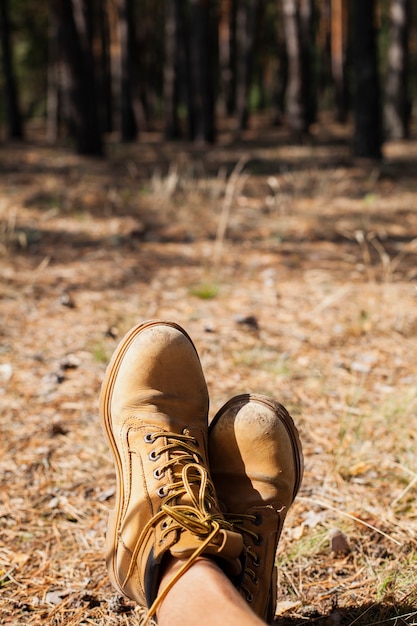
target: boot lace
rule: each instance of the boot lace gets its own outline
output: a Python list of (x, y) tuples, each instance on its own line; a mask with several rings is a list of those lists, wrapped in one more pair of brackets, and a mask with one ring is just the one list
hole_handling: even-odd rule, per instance
[(152, 451), (148, 457), (155, 462), (167, 451), (168, 459), (154, 470), (155, 478), (162, 478), (169, 469), (173, 480), (159, 489), (157, 493), (163, 501), (159, 511), (144, 528), (138, 541), (126, 579), (132, 575), (135, 561), (143, 540), (150, 529), (162, 519), (161, 543), (166, 534), (174, 530), (187, 530), (202, 540), (200, 544), (154, 601), (147, 614), (145, 624), (150, 620), (169, 591), (180, 577), (184, 574), (214, 540), (222, 529), (233, 531), (232, 523), (225, 520), (218, 507), (213, 483), (208, 475), (204, 460), (198, 449), (198, 441), (185, 429), (181, 434), (166, 431), (149, 433), (145, 437), (145, 442), (151, 444), (162, 437), (166, 442), (157, 449)]
[[(257, 568), (261, 565), (261, 558), (255, 548), (262, 545), (263, 540), (262, 535), (250, 529), (249, 525), (258, 526), (262, 524), (262, 517), (258, 514), (226, 514), (227, 521), (232, 524), (234, 531), (242, 534), (244, 540), (244, 544), (246, 548), (246, 562), (243, 579), (240, 585), (240, 589), (245, 595), (247, 602), (250, 603), (253, 601), (253, 594), (249, 587), (251, 582), (253, 586), (258, 584)], [(253, 544), (253, 548), (250, 544)]]

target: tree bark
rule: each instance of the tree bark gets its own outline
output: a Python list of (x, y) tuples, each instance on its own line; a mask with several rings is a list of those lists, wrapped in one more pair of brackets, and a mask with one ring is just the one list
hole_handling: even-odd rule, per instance
[[(52, 144), (57, 141), (59, 133), (60, 107), (60, 91), (59, 68), (58, 22), (57, 24), (56, 15), (51, 10), (49, 25), (48, 50), (47, 90), (47, 109), (46, 132), (47, 141)], [(49, 0), (52, 2), (55, 0)]]
[(103, 148), (102, 139), (99, 122), (93, 59), (91, 48), (87, 40), (87, 32), (84, 25), (84, 33), (80, 28), (80, 20), (86, 6), (81, 1), (74, 5), (74, 0), (56, 0), (51, 3), (57, 19), (59, 39), (62, 49), (64, 71), (68, 77), (69, 85), (69, 118), (70, 131), (76, 142), (76, 149), (79, 154), (94, 156), (102, 156)]
[(138, 127), (135, 115), (133, 101), (134, 78), (133, 55), (135, 47), (134, 40), (134, 28), (133, 7), (132, 0), (119, 0), (119, 25), (121, 56), (121, 136), (123, 141), (133, 141), (137, 138), (138, 132)]
[(110, 46), (110, 37), (109, 16), (107, 4), (102, 2), (102, 0), (98, 0), (95, 7), (97, 18), (98, 31), (96, 35), (96, 43), (98, 67), (97, 75), (98, 77), (98, 102), (101, 128), (103, 132), (112, 132), (113, 128), (113, 109), (111, 75)]
[(382, 143), (381, 128), (380, 90), (378, 71), (375, 19), (375, 0), (353, 0), (352, 5), (353, 12), (352, 29), (352, 39), (353, 64), (355, 83), (355, 105), (354, 109), (355, 123), (353, 148), (355, 156), (378, 159), (381, 157), (381, 149)]
[(410, 13), (410, 5), (409, 0), (391, 0), (389, 11), (390, 20), (389, 35), (389, 40), (385, 97), (384, 118), (386, 136), (391, 139), (401, 139), (408, 136), (411, 105), (408, 92), (408, 32)]
[(252, 76), (255, 41), (259, 11), (259, 0), (240, 0), (237, 7), (236, 18), (236, 103), (237, 127), (239, 131), (247, 129), (248, 123), (248, 118), (249, 114), (248, 103), (249, 90)]
[(313, 0), (299, 0), (300, 30), (301, 63), (302, 79), (302, 86), (305, 114), (305, 118), (306, 131), (309, 127), (316, 119), (317, 108), (316, 97), (316, 87), (313, 72), (313, 49), (315, 22), (315, 9)]
[(227, 0), (224, 2), (220, 3), (219, 32), (219, 71), (221, 104), (222, 112), (231, 116), (235, 111), (236, 99), (235, 64), (236, 66), (236, 16), (237, 0)]
[(331, 65), (335, 96), (336, 116), (337, 121), (342, 123), (346, 121), (347, 115), (347, 92), (346, 69), (346, 53), (347, 31), (347, 7), (346, 0), (331, 0)]
[(304, 133), (308, 132), (308, 127), (306, 113), (306, 103), (304, 95), (303, 82), (302, 54), (299, 11), (298, 0), (282, 0), (284, 30), (288, 60), (287, 110), (288, 124), (296, 139), (300, 139)]
[(278, 126), (284, 123), (285, 111), (285, 100), (288, 81), (288, 57), (283, 26), (282, 3), (278, 3), (277, 12), (278, 10), (277, 25), (277, 42), (276, 40), (277, 51), (276, 55), (278, 64), (277, 67), (277, 74), (273, 97), (273, 124)]
[(163, 97), (164, 105), (164, 117), (165, 137), (168, 139), (178, 139), (180, 136), (180, 129), (178, 113), (179, 97), (179, 27), (180, 12), (178, 12), (175, 0), (166, 0), (165, 13), (165, 49), (164, 72)]
[(213, 15), (210, 0), (191, 0), (190, 5), (191, 12), (190, 45), (190, 76), (191, 80), (190, 89), (194, 122), (193, 140), (212, 143), (215, 139), (214, 100), (214, 88), (213, 63), (215, 62), (213, 42)]
[(16, 79), (13, 66), (13, 56), (11, 42), (11, 37), (9, 15), (9, 9), (7, 0), (0, 0), (0, 32), (3, 67), (5, 82), (6, 110), (7, 114), (7, 135), (9, 139), (21, 139), (23, 136), (23, 129), (22, 118), (18, 98), (18, 91)]

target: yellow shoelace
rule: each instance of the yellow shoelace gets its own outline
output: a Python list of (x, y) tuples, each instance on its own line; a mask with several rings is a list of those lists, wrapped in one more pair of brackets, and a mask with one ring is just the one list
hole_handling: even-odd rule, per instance
[[(179, 578), (183, 575), (214, 540), (222, 529), (233, 530), (232, 524), (224, 519), (217, 506), (214, 486), (208, 475), (203, 458), (198, 451), (196, 439), (186, 432), (182, 434), (168, 432), (152, 433), (150, 443), (159, 438), (166, 438), (167, 443), (159, 448), (155, 456), (157, 457), (165, 452), (169, 452), (169, 459), (157, 469), (161, 476), (171, 467), (174, 481), (164, 486), (164, 501), (159, 512), (150, 520), (141, 533), (131, 560), (131, 565), (127, 574), (126, 581), (132, 575), (140, 547), (149, 530), (162, 519), (166, 519), (167, 523), (161, 534), (161, 538), (173, 530), (187, 530), (202, 539), (201, 544), (193, 553), (160, 593), (149, 609), (143, 624), (144, 625), (154, 616), (158, 607)], [(183, 495), (190, 504), (171, 504), (172, 501), (178, 501)]]
[[(250, 522), (253, 524), (258, 524), (262, 522), (262, 520), (259, 515), (251, 514), (226, 514), (226, 519), (232, 526), (235, 532), (241, 533), (243, 537), (250, 536), (254, 545), (260, 545), (261, 537), (259, 534), (249, 529), (245, 523), (246, 522)], [(244, 539), (244, 543), (246, 548), (246, 556), (250, 558), (254, 567), (258, 567), (261, 563), (259, 555), (250, 547)], [(256, 572), (247, 563), (244, 572), (245, 575), (250, 578), (253, 583), (256, 584), (257, 580)], [(240, 590), (245, 593), (246, 599), (249, 603), (252, 601), (252, 594), (245, 584), (244, 577), (240, 585)]]

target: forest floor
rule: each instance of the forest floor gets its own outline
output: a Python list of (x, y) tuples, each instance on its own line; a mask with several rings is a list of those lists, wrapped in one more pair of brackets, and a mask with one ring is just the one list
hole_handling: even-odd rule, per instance
[(103, 561), (105, 525), (115, 490), (114, 470), (98, 419), (98, 395), (106, 364), (121, 337), (134, 323), (153, 318), (172, 319), (186, 328), (199, 351), (211, 398), (210, 417), (232, 395), (248, 391), (270, 394), (287, 406), (300, 431), (305, 457), (305, 475), (301, 490), (288, 516), (277, 554), (279, 573), (276, 624), (294, 626), (305, 624), (342, 626), (417, 624), (417, 288), (417, 141), (388, 143), (381, 165), (353, 161), (342, 129), (319, 128), (311, 141), (301, 146), (290, 145), (282, 130), (251, 131), (239, 142), (223, 140), (212, 148), (165, 143), (150, 134), (131, 147), (109, 142), (106, 160), (85, 159), (38, 142), (0, 145), (0, 624), (111, 625), (140, 623), (140, 611), (112, 591)]

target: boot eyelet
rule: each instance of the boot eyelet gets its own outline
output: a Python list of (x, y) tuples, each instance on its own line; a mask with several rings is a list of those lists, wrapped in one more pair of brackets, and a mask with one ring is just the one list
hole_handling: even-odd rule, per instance
[(152, 450), (149, 454), (148, 456), (149, 460), (153, 461), (153, 462), (160, 458), (160, 456), (157, 452), (156, 450)]
[(252, 561), (252, 562), (255, 567), (259, 567), (261, 564), (261, 560), (259, 556), (258, 555), (254, 555)]
[(256, 585), (258, 585), (258, 578), (255, 573), (252, 569), (246, 568), (245, 571), (246, 576), (248, 576), (253, 584)]
[(254, 516), (254, 520), (252, 521), (253, 525), (258, 526), (260, 526), (261, 525), (263, 520), (262, 521), (262, 516), (259, 514), (255, 514)]
[(147, 443), (153, 443), (155, 440), (154, 434), (152, 433), (147, 433), (144, 437), (144, 441)]
[(199, 445), (199, 444), (195, 437), (194, 438), (191, 434), (191, 432), (188, 428), (184, 428), (182, 431), (182, 434), (186, 436), (191, 437), (193, 441), (192, 442), (198, 449)]
[(165, 472), (165, 470), (160, 468), (156, 468), (153, 473), (154, 477), (158, 480), (162, 478), (164, 476)]
[(261, 535), (257, 535), (256, 539), (254, 541), (254, 545), (258, 546), (262, 545), (263, 541), (263, 539)]
[(253, 594), (249, 592), (246, 593), (246, 598), (247, 602), (251, 604), (253, 601)]
[(162, 522), (161, 527), (162, 528), (160, 529), (165, 530), (170, 526), (170, 524), (166, 519)]
[(157, 495), (161, 498), (165, 497), (167, 495), (164, 487), (160, 487), (157, 491)]

